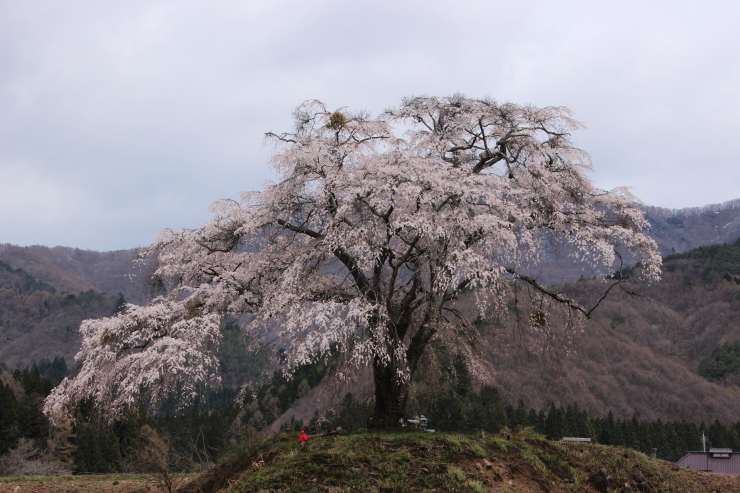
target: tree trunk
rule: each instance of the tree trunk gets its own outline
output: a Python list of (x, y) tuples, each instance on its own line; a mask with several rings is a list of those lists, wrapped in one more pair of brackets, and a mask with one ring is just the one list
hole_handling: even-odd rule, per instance
[[(373, 415), (368, 424), (368, 428), (393, 428), (400, 427), (404, 418), (405, 420), (411, 380), (421, 358), (431, 338), (436, 331), (430, 320), (430, 310), (424, 315), (424, 321), (411, 339), (409, 346), (406, 350), (405, 367), (401, 369), (397, 360), (393, 357), (387, 362), (383, 362), (376, 356), (373, 362), (373, 367), (375, 391), (375, 407)], [(408, 320), (406, 324), (399, 321), (393, 327), (389, 327), (389, 332), (395, 331), (402, 341), (408, 329)], [(402, 380), (398, 378), (399, 373), (407, 376)], [(395, 354), (393, 348), (389, 348), (389, 354)]]
[(394, 359), (387, 363), (383, 363), (376, 356), (373, 365), (375, 392), (375, 406), (373, 415), (368, 424), (368, 428), (393, 428), (400, 427), (405, 416), (409, 390), (410, 378), (400, 382), (397, 376), (397, 364)]

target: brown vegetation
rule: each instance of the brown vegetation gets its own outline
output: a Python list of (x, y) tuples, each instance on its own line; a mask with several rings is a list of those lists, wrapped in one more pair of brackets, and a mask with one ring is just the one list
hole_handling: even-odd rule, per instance
[[(740, 339), (740, 288), (735, 281), (722, 278), (705, 281), (703, 266), (684, 258), (667, 261), (663, 278), (659, 283), (640, 287), (642, 296), (610, 295), (581, 329), (564, 329), (563, 314), (554, 313), (544, 328), (529, 323), (529, 313), (537, 308), (529, 305), (526, 290), (519, 295), (519, 307), (510, 310), (499, 319), (486, 320), (478, 325), (492, 350), (488, 358), (494, 368), (493, 382), (508, 402), (524, 401), (528, 407), (541, 408), (576, 403), (593, 416), (604, 416), (610, 409), (617, 418), (628, 418), (634, 415), (647, 420), (674, 420), (734, 422), (740, 420), (740, 397), (736, 388), (713, 384), (695, 374), (699, 361), (709, 355), (714, 347), (723, 342)], [(596, 301), (595, 293), (602, 293), (610, 281), (592, 278), (562, 287), (588, 306)], [(459, 306), (464, 313), (472, 314), (473, 295), (460, 298)]]
[(16, 269), (20, 268), (36, 278), (52, 285), (59, 291), (75, 293), (92, 289), (97, 292), (113, 294), (122, 293), (128, 301), (141, 302), (145, 299), (145, 291), (137, 277), (140, 271), (132, 264), (137, 253), (137, 249), (101, 252), (65, 247), (56, 247), (34, 246), (24, 247), (8, 244), (0, 244), (0, 260)]
[(11, 368), (21, 368), (35, 361), (57, 357), (64, 357), (70, 364), (79, 349), (81, 338), (78, 330), (81, 320), (89, 318), (95, 318), (111, 315), (116, 307), (118, 296), (105, 295), (91, 291), (72, 293), (38, 290), (23, 292), (13, 288), (0, 285), (0, 332), (2, 339), (0, 346), (0, 360)]

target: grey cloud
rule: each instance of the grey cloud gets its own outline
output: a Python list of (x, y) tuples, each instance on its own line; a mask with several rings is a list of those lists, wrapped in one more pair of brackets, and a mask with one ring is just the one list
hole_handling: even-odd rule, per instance
[(20, 2), (0, 0), (3, 12), (0, 31), (0, 242), (74, 246), (104, 250), (150, 243), (165, 227), (193, 227), (208, 218), (207, 205), (221, 197), (237, 197), (240, 190), (257, 189), (273, 174), (265, 165), (269, 151), (261, 145), (264, 132), (288, 129), (291, 109), (305, 99), (321, 99), (331, 107), (352, 106), (379, 112), (406, 95), (463, 93), (525, 103), (568, 106), (589, 127), (575, 138), (594, 157), (594, 182), (605, 188), (630, 184), (646, 203), (670, 207), (696, 206), (740, 197), (738, 156), (740, 63), (735, 53), (740, 37), (733, 23), (740, 10), (734, 2), (498, 2), (467, 1), (454, 8), (447, 2), (315, 2)]

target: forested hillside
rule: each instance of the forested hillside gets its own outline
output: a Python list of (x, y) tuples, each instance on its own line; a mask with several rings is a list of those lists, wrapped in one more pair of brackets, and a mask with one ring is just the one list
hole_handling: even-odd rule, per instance
[(7, 244), (0, 244), (0, 261), (16, 269), (21, 269), (38, 280), (49, 284), (59, 291), (74, 293), (91, 290), (102, 293), (114, 294), (121, 293), (131, 302), (142, 303), (145, 298), (145, 289), (141, 282), (142, 269), (132, 264), (136, 254), (136, 249), (105, 252), (101, 252), (65, 247), (55, 247), (35, 246), (23, 247)]
[(36, 278), (20, 268), (13, 268), (4, 262), (0, 262), (0, 345), (0, 361), (12, 369), (22, 367), (41, 360), (62, 357), (71, 362), (79, 349), (81, 338), (78, 329), (81, 321), (88, 318), (95, 318), (111, 315), (121, 308), (126, 299), (120, 294), (104, 294), (90, 289), (80, 292), (59, 291), (53, 286)]
[[(438, 430), (491, 430), (528, 426), (552, 439), (567, 435), (588, 436), (603, 444), (621, 445), (674, 460), (688, 448), (696, 448), (702, 430), (714, 445), (737, 447), (740, 442), (740, 401), (737, 347), (740, 342), (740, 238), (732, 244), (706, 246), (664, 258), (664, 278), (652, 286), (629, 285), (629, 289), (641, 288), (639, 295), (612, 294), (584, 325), (565, 330), (562, 313), (543, 314), (525, 289), (518, 289), (498, 318), (472, 318), (474, 293), (468, 291), (458, 301), (457, 308), (469, 317), (485, 344), (478, 347), (486, 357), (482, 367), (465, 366), (456, 347), (435, 341), (436, 358), (427, 358), (416, 376), (409, 411), (427, 416)], [(300, 423), (318, 429), (325, 426), (362, 427), (370, 414), (369, 391), (360, 384), (342, 398), (338, 392), (322, 392), (322, 386), (334, 386), (337, 381), (324, 379), (327, 363), (317, 362), (301, 369), (292, 381), (278, 373), (248, 394), (243, 407), (232, 406), (238, 384), (263, 376), (265, 368), (279, 366), (280, 352), (271, 347), (254, 348), (231, 324), (224, 331), (224, 346), (219, 354), (226, 391), (205, 393), (204, 400), (184, 414), (165, 413), (155, 417), (137, 412), (110, 428), (86, 408), (73, 429), (54, 433), (47, 453), (59, 455), (73, 470), (105, 472), (131, 467), (149, 439), (168, 439), (173, 453), (194, 467), (193, 450), (207, 451), (199, 460), (213, 461), (247, 437), (267, 430), (292, 429)], [(0, 447), (5, 452), (25, 438), (41, 445), (49, 434), (45, 418), (39, 414), (40, 399), (64, 373), (63, 361), (77, 350), (77, 326), (82, 318), (111, 315), (125, 299), (88, 290), (76, 293), (63, 292), (19, 268), (0, 262), (0, 324), (6, 343), (0, 349), (0, 357), (11, 369), (24, 367), (26, 361), (41, 362), (38, 368), (6, 374), (0, 392), (5, 395), (6, 419), (0, 425)], [(591, 278), (559, 287), (587, 305), (615, 279)], [(321, 405), (305, 405), (304, 401), (321, 397)], [(627, 269), (620, 274), (630, 277), (635, 269)], [(64, 433), (77, 437), (72, 443)]]
[[(577, 403), (594, 416), (603, 416), (611, 409), (617, 418), (630, 418), (634, 413), (643, 418), (737, 421), (740, 407), (735, 394), (725, 388), (739, 382), (735, 373), (708, 376), (714, 384), (696, 374), (700, 361), (710, 359), (722, 345), (740, 340), (738, 244), (707, 246), (667, 257), (662, 281), (643, 290), (644, 298), (610, 296), (581, 331), (561, 333), (554, 318), (552, 335), (532, 327), (512, 310), (498, 319), (476, 320), (476, 325), (489, 343), (492, 379), (508, 402), (522, 400), (536, 409)], [(135, 250), (100, 253), (68, 248), (24, 247), (0, 246), (0, 360), (12, 369), (55, 357), (65, 357), (70, 364), (79, 344), (77, 328), (82, 319), (111, 315), (125, 301), (142, 301), (146, 290), (137, 277), (142, 273), (131, 265)], [(663, 252), (703, 241), (718, 241), (740, 228), (738, 200), (694, 210), (671, 211), (655, 208), (646, 209), (654, 228), (654, 236)], [(543, 280), (568, 274), (572, 280), (584, 275), (565, 254), (548, 257), (539, 272)], [(604, 289), (607, 279), (583, 279), (563, 285), (565, 289), (586, 301), (591, 293)], [(469, 293), (459, 301), (462, 311), (468, 310), (472, 297)], [(231, 357), (229, 365), (237, 369), (240, 363)]]
[[(602, 416), (611, 411), (619, 418), (630, 418), (633, 414), (644, 419), (683, 419), (694, 421), (719, 419), (728, 422), (740, 421), (740, 394), (736, 389), (710, 382), (696, 373), (700, 361), (710, 357), (717, 346), (740, 339), (740, 240), (732, 244), (708, 246), (666, 258), (662, 280), (650, 286), (631, 286), (640, 290), (640, 296), (613, 294), (604, 301), (591, 319), (580, 329), (563, 330), (564, 321), (555, 314), (546, 327), (535, 327), (529, 321), (531, 306), (521, 303), (499, 319), (478, 321), (478, 325), (490, 347), (489, 357), (494, 370), (493, 380), (507, 401), (515, 402), (521, 399), (530, 406), (540, 409), (551, 405), (577, 403), (591, 415)], [(601, 293), (614, 280), (588, 279), (561, 287), (588, 305), (596, 302), (595, 293)], [(461, 300), (459, 306), (471, 313), (472, 294)], [(526, 300), (527, 292), (522, 292), (520, 301)], [(728, 385), (734, 381), (725, 376)]]
[(713, 204), (702, 207), (688, 208), (676, 210), (648, 206), (644, 207), (647, 218), (651, 225), (651, 235), (656, 241), (662, 255), (681, 253), (701, 246), (715, 244), (730, 243), (740, 236), (740, 198), (720, 204)]
[(79, 325), (82, 320), (112, 315), (126, 302), (144, 302), (146, 289), (141, 281), (141, 268), (132, 264), (137, 251), (96, 252), (64, 247), (49, 248), (41, 246), (21, 247), (0, 243), (0, 361), (12, 369), (26, 366), (45, 358), (63, 357), (71, 363), (80, 346)]

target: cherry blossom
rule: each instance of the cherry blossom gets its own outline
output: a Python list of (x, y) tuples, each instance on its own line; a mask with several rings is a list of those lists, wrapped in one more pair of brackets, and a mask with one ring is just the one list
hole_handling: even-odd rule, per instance
[(45, 410), (54, 420), (70, 416), (81, 399), (92, 399), (115, 415), (141, 399), (153, 403), (175, 389), (187, 402), (200, 384), (217, 380), (214, 352), (219, 342), (219, 325), (225, 317), (240, 321), (247, 332), (277, 331), (294, 367), (338, 342), (352, 365), (372, 367), (375, 387), (374, 426), (394, 426), (404, 415), (410, 380), (432, 338), (455, 320), (453, 302), (463, 289), (475, 289), (481, 313), (505, 299), (505, 287), (514, 281), (527, 284), (549, 300), (585, 316), (591, 312), (555, 289), (544, 286), (521, 269), (536, 262), (544, 240), (556, 238), (569, 244), (580, 259), (609, 268), (618, 260), (618, 251), (629, 251), (642, 261), (644, 277), (658, 279), (661, 261), (637, 202), (627, 189), (598, 190), (586, 176), (591, 168), (588, 154), (572, 145), (569, 133), (582, 127), (565, 108), (524, 106), (456, 95), (449, 97), (411, 97), (376, 117), (346, 108), (331, 112), (320, 101), (307, 101), (294, 111), (294, 131), (266, 136), (275, 149), (271, 162), (279, 181), (266, 184), (263, 191), (243, 193), (240, 201), (222, 200), (212, 204), (213, 219), (194, 230), (165, 231), (142, 254), (157, 261), (156, 275), (168, 292), (143, 307), (133, 306), (115, 317), (82, 323), (81, 372), (62, 383), (47, 400)]

